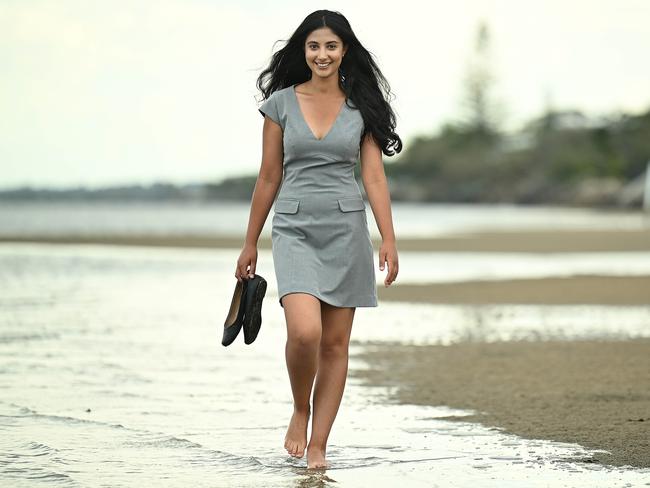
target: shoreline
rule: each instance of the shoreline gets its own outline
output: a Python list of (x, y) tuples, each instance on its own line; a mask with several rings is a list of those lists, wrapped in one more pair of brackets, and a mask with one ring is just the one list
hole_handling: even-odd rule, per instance
[[(413, 237), (397, 238), (398, 251), (478, 252), (520, 252), (543, 253), (568, 252), (627, 252), (650, 251), (650, 229), (638, 230), (532, 230), (510, 231), (487, 231), (417, 238)], [(67, 244), (95, 244), (133, 246), (219, 248), (240, 249), (245, 241), (243, 236), (196, 235), (58, 235), (37, 234), (33, 235), (0, 235), (0, 242)], [(258, 249), (271, 249), (271, 239), (267, 237), (259, 238)], [(381, 241), (376, 239), (372, 239), (374, 251), (378, 251)]]
[(623, 341), (571, 341), (472, 343), (459, 343), (446, 346), (437, 345), (365, 344), (364, 351), (356, 355), (371, 367), (367, 370), (350, 370), (351, 374), (367, 385), (392, 388), (394, 392), (387, 400), (392, 402), (469, 409), (477, 412), (469, 416), (450, 416), (443, 419), (465, 422), (475, 422), (495, 427), (524, 438), (576, 443), (588, 449), (603, 449), (612, 453), (595, 453), (588, 460), (570, 459), (576, 462), (592, 462), (615, 466), (650, 467), (650, 338)]

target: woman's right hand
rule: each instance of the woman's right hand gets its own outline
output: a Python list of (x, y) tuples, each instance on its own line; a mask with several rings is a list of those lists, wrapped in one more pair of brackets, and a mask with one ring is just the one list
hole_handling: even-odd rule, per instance
[(235, 273), (235, 277), (237, 278), (238, 282), (242, 282), (242, 280), (252, 278), (254, 277), (258, 252), (257, 250), (257, 246), (250, 244), (245, 244), (237, 261), (237, 265)]

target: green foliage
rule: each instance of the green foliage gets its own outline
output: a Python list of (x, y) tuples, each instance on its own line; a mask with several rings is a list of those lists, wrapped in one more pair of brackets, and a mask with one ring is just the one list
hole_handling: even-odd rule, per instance
[[(519, 133), (507, 135), (448, 124), (435, 136), (419, 136), (407, 143), (399, 162), (386, 165), (386, 171), (399, 186), (400, 182), (416, 183), (423, 191), (411, 192), (431, 201), (495, 201), (528, 202), (553, 201), (560, 191), (570, 195), (571, 189), (587, 179), (608, 178), (625, 182), (642, 173), (650, 156), (650, 111), (640, 116), (624, 116), (597, 125), (575, 112), (549, 113), (530, 123)], [(513, 148), (513, 141), (520, 141), (519, 145)], [(409, 199), (409, 194), (399, 196)]]

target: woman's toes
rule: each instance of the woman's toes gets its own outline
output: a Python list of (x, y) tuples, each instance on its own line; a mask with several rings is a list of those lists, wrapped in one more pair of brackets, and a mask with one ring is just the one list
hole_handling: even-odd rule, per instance
[(285, 438), (285, 447), (291, 456), (298, 457), (298, 458), (303, 457), (306, 444), (307, 425), (309, 417), (309, 411), (305, 414), (294, 410)]

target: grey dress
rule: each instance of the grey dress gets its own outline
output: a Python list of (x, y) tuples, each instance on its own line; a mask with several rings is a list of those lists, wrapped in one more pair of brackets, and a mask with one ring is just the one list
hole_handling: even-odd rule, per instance
[(359, 143), (364, 126), (364, 121), (359, 111), (349, 98), (342, 106), (329, 132), (321, 139), (316, 138), (304, 119), (293, 85), (276, 91), (259, 107), (259, 111), (280, 125), (283, 131), (283, 181), (275, 202), (272, 224), (272, 251), (280, 305), (284, 295), (294, 292), (308, 293), (329, 304), (340, 307), (377, 307), (377, 297), (372, 244), (370, 239), (364, 201), (354, 175), (354, 168), (358, 161), (360, 148)]

